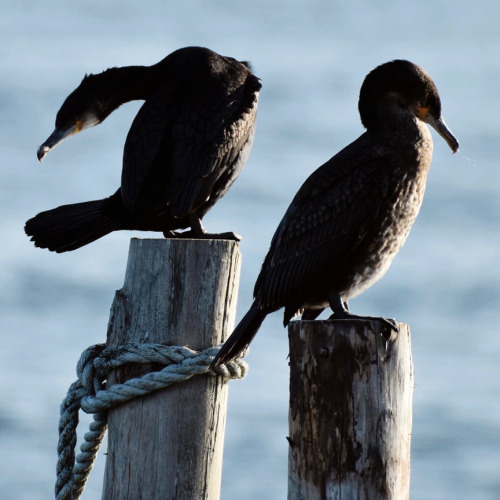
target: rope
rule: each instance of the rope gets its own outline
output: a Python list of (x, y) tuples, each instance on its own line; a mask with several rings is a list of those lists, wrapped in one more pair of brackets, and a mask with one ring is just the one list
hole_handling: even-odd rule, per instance
[[(106, 348), (105, 344), (97, 344), (88, 348), (83, 352), (77, 365), (77, 379), (70, 387), (61, 407), (59, 426), (57, 477), (55, 489), (56, 500), (78, 500), (84, 488), (107, 428), (107, 411), (120, 404), (189, 379), (195, 375), (221, 376), (225, 381), (232, 379), (242, 379), (246, 374), (249, 366), (242, 359), (236, 359), (212, 369), (208, 368), (221, 346), (214, 347), (198, 352), (182, 346), (167, 346), (160, 344), (131, 343), (117, 348)], [(111, 371), (124, 365), (152, 363), (166, 365), (163, 369), (143, 375), (105, 389), (105, 382)], [(78, 425), (80, 409), (93, 415), (94, 420), (85, 436), (75, 463), (76, 431)]]

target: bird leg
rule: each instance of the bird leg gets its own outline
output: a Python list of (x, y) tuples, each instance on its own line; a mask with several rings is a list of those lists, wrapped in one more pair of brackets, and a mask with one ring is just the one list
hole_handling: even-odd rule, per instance
[(190, 222), (191, 230), (186, 233), (183, 233), (184, 235), (189, 234), (194, 238), (199, 239), (224, 239), (238, 241), (242, 239), (240, 235), (235, 234), (234, 232), (216, 233), (209, 233), (205, 230), (203, 226), (200, 218), (195, 214), (191, 214), (189, 217)]
[(199, 239), (222, 239), (240, 241), (242, 237), (232, 232), (218, 233), (208, 233), (204, 228), (199, 217), (192, 213), (189, 217), (190, 225), (191, 229), (183, 232), (172, 231), (174, 230), (163, 231), (165, 238), (176, 238)]
[(328, 295), (329, 304), (334, 314), (328, 319), (350, 319), (373, 320), (377, 320), (383, 322), (384, 325), (397, 333), (399, 331), (394, 320), (381, 317), (377, 317), (356, 315), (349, 312), (347, 302), (343, 302), (341, 298), (339, 293), (335, 291), (330, 291)]
[(304, 309), (302, 313), (301, 320), (314, 320), (322, 313), (324, 309), (320, 308), (321, 309), (306, 309), (308, 308)]

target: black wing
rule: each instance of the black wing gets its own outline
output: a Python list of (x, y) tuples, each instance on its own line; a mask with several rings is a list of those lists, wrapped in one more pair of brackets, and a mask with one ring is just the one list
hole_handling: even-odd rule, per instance
[[(210, 196), (213, 188), (220, 178), (229, 173), (233, 176), (231, 182), (236, 177), (244, 162), (236, 162), (243, 147), (251, 142), (255, 128), (259, 84), (257, 78), (245, 70), (244, 83), (232, 90), (219, 85), (205, 88), (200, 84), (194, 93), (193, 89), (182, 90), (182, 83), (176, 82), (164, 86), (151, 95), (140, 110), (134, 121), (126, 141), (122, 177), (122, 197), (126, 207), (133, 210), (137, 207), (137, 199), (143, 205), (150, 205), (156, 211), (166, 210), (168, 203), (171, 214), (179, 218), (193, 211)], [(140, 195), (147, 191), (147, 199)]]
[(373, 149), (369, 137), (365, 134), (318, 169), (307, 179), (296, 195), (277, 229), (255, 286), (254, 295), (264, 307), (281, 307), (288, 301), (300, 297), (302, 289), (323, 278), (323, 274), (334, 266), (342, 270), (342, 262), (362, 241), (379, 212), (388, 188), (388, 172), (387, 157), (383, 160), (384, 152)]
[[(208, 95), (206, 101), (194, 107), (189, 105), (183, 108), (177, 117), (173, 133), (174, 142), (171, 175), (170, 210), (174, 216), (180, 217), (194, 211), (210, 197), (214, 196), (218, 199), (226, 192), (241, 170), (248, 154), (254, 134), (257, 108), (259, 83), (254, 75), (248, 75), (248, 81), (229, 91), (215, 90)], [(218, 193), (213, 192), (216, 184)], [(258, 84), (257, 90), (254, 83)]]

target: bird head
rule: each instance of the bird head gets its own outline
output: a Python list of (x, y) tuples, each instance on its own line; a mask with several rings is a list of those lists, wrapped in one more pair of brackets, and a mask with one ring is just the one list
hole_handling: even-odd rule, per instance
[(395, 60), (379, 66), (369, 73), (365, 79), (361, 88), (359, 102), (359, 109), (363, 125), (369, 130), (375, 128), (385, 113), (389, 113), (391, 109), (397, 108), (411, 111), (420, 120), (432, 126), (447, 143), (454, 153), (458, 151), (459, 143), (450, 130), (441, 115), (441, 102), (437, 88), (430, 76), (420, 67), (406, 60)]
[(97, 79), (97, 75), (86, 75), (79, 86), (67, 97), (57, 114), (55, 124), (55, 128), (53, 132), (49, 137), (39, 148), (36, 155), (41, 162), (46, 154), (65, 139), (84, 130), (99, 124), (108, 116), (110, 112), (107, 108), (106, 104), (107, 102), (101, 82)]

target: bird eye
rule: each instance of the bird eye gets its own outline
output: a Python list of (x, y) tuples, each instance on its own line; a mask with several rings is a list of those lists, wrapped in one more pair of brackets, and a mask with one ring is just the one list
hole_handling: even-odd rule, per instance
[(419, 102), (417, 103), (416, 114), (420, 120), (425, 121), (427, 114), (429, 111), (429, 106), (425, 105), (422, 105), (421, 102)]

